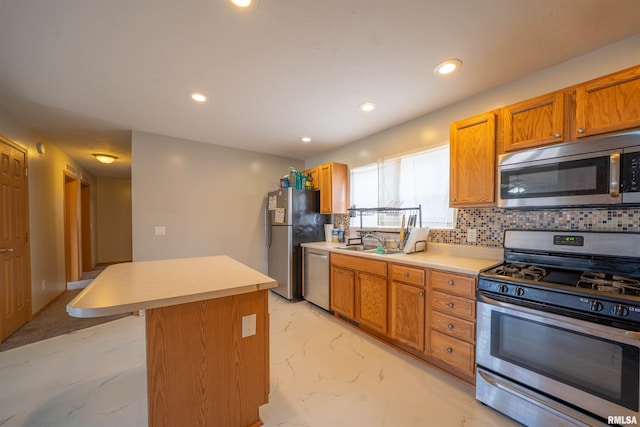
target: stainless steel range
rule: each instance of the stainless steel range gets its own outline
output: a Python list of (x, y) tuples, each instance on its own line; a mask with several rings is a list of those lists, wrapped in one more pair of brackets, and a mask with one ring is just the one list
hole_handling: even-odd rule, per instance
[(610, 233), (507, 230), (505, 234), (505, 263), (480, 273), (477, 296), (476, 399), (529, 426), (614, 425), (637, 424), (640, 417), (640, 233)]

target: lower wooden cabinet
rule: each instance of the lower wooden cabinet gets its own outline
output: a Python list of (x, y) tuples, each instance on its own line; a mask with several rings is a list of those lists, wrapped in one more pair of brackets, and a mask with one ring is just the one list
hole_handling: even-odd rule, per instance
[(426, 269), (391, 263), (390, 268), (391, 291), (390, 302), (390, 338), (422, 352), (424, 348), (425, 338), (425, 277)]
[(356, 304), (356, 319), (360, 324), (368, 327), (380, 333), (387, 334), (387, 310), (388, 292), (387, 281), (386, 277), (375, 276), (365, 273), (358, 273), (357, 277), (357, 292), (359, 303)]
[(387, 263), (383, 261), (372, 260), (360, 257), (331, 253), (331, 308), (334, 312), (358, 323), (363, 326), (385, 335), (388, 329), (388, 316), (387, 312), (388, 298)]
[(330, 288), (330, 302), (331, 308), (334, 312), (342, 315), (349, 319), (354, 320), (356, 316), (355, 309), (355, 273), (354, 271), (334, 266), (331, 267)]
[(369, 333), (396, 347), (438, 367), (470, 383), (474, 383), (475, 355), (475, 298), (476, 278), (472, 276), (376, 260), (364, 257), (331, 253), (331, 309), (336, 315), (349, 320)]
[(475, 295), (476, 277), (440, 271), (432, 271), (429, 292), (427, 346), (425, 353), (430, 357), (438, 361), (439, 365), (457, 372), (470, 382), (474, 382), (475, 366), (475, 342), (476, 306)]

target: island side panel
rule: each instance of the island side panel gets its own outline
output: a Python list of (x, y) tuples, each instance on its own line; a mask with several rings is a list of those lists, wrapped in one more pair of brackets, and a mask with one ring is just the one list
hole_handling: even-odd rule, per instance
[[(146, 316), (148, 405), (150, 427), (173, 426), (216, 427), (261, 426), (262, 422), (259, 417), (258, 407), (268, 402), (269, 386), (269, 327), (267, 290), (147, 310)], [(242, 317), (256, 313), (256, 334), (242, 339)]]

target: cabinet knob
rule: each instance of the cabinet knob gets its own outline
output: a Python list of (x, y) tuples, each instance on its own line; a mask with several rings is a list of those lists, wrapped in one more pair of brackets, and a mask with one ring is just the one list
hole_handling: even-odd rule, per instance
[(453, 280), (449, 280), (447, 283), (448, 283), (448, 285), (452, 286), (454, 285), (454, 281)]
[(418, 292), (420, 293), (417, 295), (422, 296), (425, 294), (423, 292)]
[(583, 128), (579, 128), (578, 127), (577, 132), (581, 134), (585, 132), (585, 129)]
[(404, 272), (404, 277), (409, 277), (409, 273), (408, 272)]
[(451, 202), (455, 202), (457, 200), (455, 198), (451, 198), (450, 200)]
[(454, 306), (454, 304), (452, 303), (448, 303), (448, 307), (451, 308), (455, 307)]
[(447, 325), (448, 329), (453, 329), (454, 327), (454, 325), (453, 324), (449, 324)]
[(558, 132), (554, 134), (555, 138), (559, 138), (561, 137), (561, 133), (558, 133)]
[(453, 351), (454, 350), (450, 347), (445, 350), (449, 353), (452, 353)]

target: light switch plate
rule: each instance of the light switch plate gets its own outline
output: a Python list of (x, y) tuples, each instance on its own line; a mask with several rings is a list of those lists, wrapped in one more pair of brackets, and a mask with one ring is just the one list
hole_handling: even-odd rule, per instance
[(477, 241), (477, 230), (475, 229), (467, 229), (467, 242), (472, 243), (478, 242)]
[(166, 227), (164, 226), (155, 226), (155, 235), (158, 236), (162, 236), (166, 235)]
[(256, 314), (250, 314), (252, 315), (242, 316), (242, 338), (252, 336), (256, 334)]

